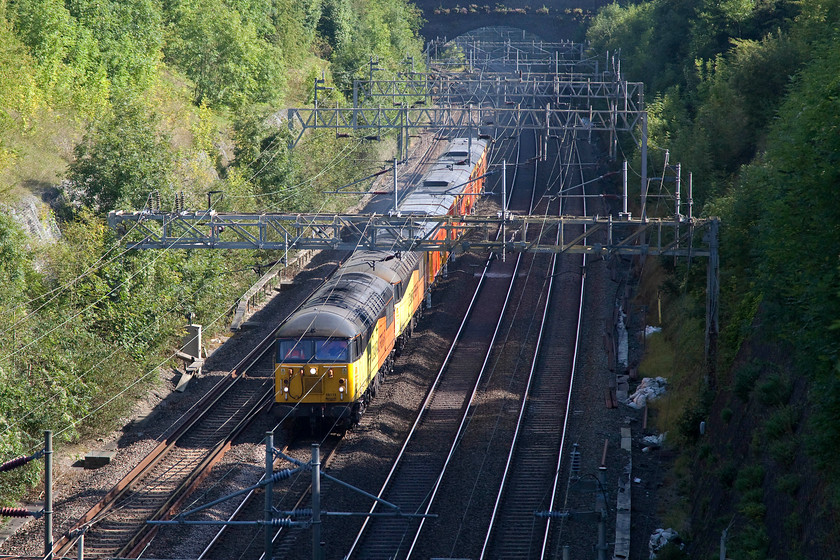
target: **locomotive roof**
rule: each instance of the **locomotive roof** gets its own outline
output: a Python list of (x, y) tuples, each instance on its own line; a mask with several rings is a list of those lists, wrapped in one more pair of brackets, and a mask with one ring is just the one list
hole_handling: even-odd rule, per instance
[(398, 255), (392, 251), (357, 250), (350, 256), (341, 268), (346, 272), (361, 272), (375, 275), (392, 284), (397, 284), (409, 279), (418, 261), (418, 256), (411, 252), (405, 252)]
[(280, 338), (291, 338), (307, 336), (324, 337), (351, 338), (368, 333), (371, 327), (380, 316), (388, 302), (393, 298), (393, 289), (390, 283), (373, 274), (357, 272), (340, 272), (335, 276), (327, 281), (313, 296), (278, 329), (276, 336)]

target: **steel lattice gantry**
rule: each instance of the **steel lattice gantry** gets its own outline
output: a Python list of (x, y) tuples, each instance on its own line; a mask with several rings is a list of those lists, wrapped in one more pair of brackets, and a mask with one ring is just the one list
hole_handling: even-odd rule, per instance
[(464, 130), (490, 127), (496, 131), (508, 133), (526, 130), (541, 130), (552, 136), (560, 136), (563, 131), (631, 131), (643, 121), (644, 112), (616, 107), (609, 109), (581, 108), (554, 108), (549, 105), (545, 107), (427, 107), (328, 108), (291, 108), (287, 110), (287, 120), (290, 130), (299, 132), (293, 139), (292, 145), (296, 144), (307, 129), (324, 128), (339, 131), (380, 131), (388, 129), (417, 128), (431, 128)]
[(492, 75), (463, 79), (455, 76), (416, 74), (410, 78), (402, 80), (375, 80), (371, 82), (355, 81), (354, 86), (354, 98), (358, 98), (358, 89), (361, 84), (366, 96), (380, 102), (388, 100), (395, 106), (406, 104), (431, 104), (431, 98), (437, 99), (439, 104), (447, 105), (504, 107), (517, 104), (524, 105), (533, 104), (535, 99), (550, 100), (554, 106), (587, 108), (591, 105), (603, 108), (616, 104), (626, 111), (644, 111), (644, 87), (642, 82), (627, 82), (622, 80), (598, 81), (585, 75), (560, 78), (553, 74), (542, 74), (513, 79), (508, 75)]
[[(597, 255), (710, 256), (709, 248), (701, 245), (699, 233), (706, 232), (717, 219), (653, 218), (644, 220), (631, 218), (559, 216), (553, 217), (509, 214), (507, 218), (488, 216), (430, 216), (303, 214), (228, 214), (209, 211), (163, 213), (118, 211), (109, 213), (109, 226), (119, 231), (128, 231), (124, 241), (129, 249), (253, 249), (276, 250), (309, 249), (353, 249), (362, 248), (393, 251), (441, 251), (488, 250), (498, 252), (581, 253)], [(575, 226), (584, 226), (585, 234), (570, 236), (565, 230)], [(447, 231), (446, 240), (436, 240), (431, 237), (439, 228)], [(534, 225), (543, 233), (539, 238), (529, 238), (527, 232), (535, 230)], [(546, 242), (553, 232), (559, 231), (559, 243)], [(494, 236), (499, 227), (505, 229), (505, 237), (497, 240)]]

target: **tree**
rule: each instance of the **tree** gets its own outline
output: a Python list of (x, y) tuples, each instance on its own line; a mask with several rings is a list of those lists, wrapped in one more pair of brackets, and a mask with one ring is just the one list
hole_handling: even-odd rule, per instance
[(195, 103), (206, 101), (213, 106), (224, 105), (239, 107), (247, 103), (269, 101), (277, 98), (282, 88), (281, 72), (282, 64), (282, 54), (278, 48), (260, 37), (255, 24), (244, 19), (240, 13), (220, 0), (188, 0), (179, 4), (170, 15), (169, 32), (170, 38), (165, 52), (167, 59), (180, 67), (195, 83)]
[(123, 99), (116, 102), (113, 112), (91, 127), (74, 150), (75, 160), (69, 167), (68, 177), (75, 188), (79, 190), (78, 197), (83, 203), (100, 212), (107, 212), (121, 205), (142, 209), (150, 192), (159, 190), (164, 198), (174, 192), (171, 182), (174, 165), (174, 157), (168, 137), (159, 130), (156, 115), (138, 102)]

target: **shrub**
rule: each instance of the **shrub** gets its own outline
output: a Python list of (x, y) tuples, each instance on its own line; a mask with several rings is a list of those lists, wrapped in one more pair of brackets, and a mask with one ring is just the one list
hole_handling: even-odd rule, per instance
[(761, 403), (767, 406), (784, 405), (789, 401), (793, 388), (792, 384), (788, 376), (781, 374), (774, 374), (758, 386), (758, 398)]
[(764, 431), (765, 435), (769, 441), (776, 440), (784, 435), (794, 433), (798, 425), (800, 414), (799, 408), (789, 406), (785, 406), (776, 410), (767, 420), (764, 425)]
[(172, 193), (171, 181), (174, 170), (174, 157), (169, 138), (159, 131), (158, 116), (142, 105), (130, 100), (122, 100), (115, 103), (114, 112), (90, 128), (81, 142), (75, 148), (75, 160), (69, 167), (69, 179), (80, 191), (81, 201), (93, 209), (105, 213), (120, 206), (142, 209), (150, 191), (159, 191), (164, 195)]
[(736, 489), (740, 492), (744, 493), (751, 489), (762, 487), (765, 474), (765, 470), (763, 466), (759, 464), (746, 466), (739, 471), (735, 484)]
[(717, 475), (718, 479), (723, 486), (730, 488), (732, 487), (738, 474), (738, 465), (733, 462), (728, 462), (721, 466)]
[(738, 368), (735, 374), (735, 384), (734, 393), (744, 402), (749, 401), (749, 395), (761, 373), (761, 367), (758, 362), (752, 361)]
[(775, 488), (778, 492), (787, 494), (792, 496), (796, 494), (801, 484), (801, 476), (796, 473), (787, 473), (778, 477), (775, 483)]

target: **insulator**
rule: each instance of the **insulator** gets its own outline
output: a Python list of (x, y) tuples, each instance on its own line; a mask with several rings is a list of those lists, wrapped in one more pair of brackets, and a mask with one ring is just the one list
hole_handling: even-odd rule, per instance
[[(295, 526), (296, 522), (290, 519), (282, 518), (273, 518), (269, 524), (274, 527), (286, 527), (286, 528)], [(264, 520), (262, 523), (265, 524)]]
[(577, 443), (575, 443), (571, 452), (571, 476), (575, 478), (579, 477), (580, 471), (580, 462), (581, 458)]
[(12, 470), (25, 464), (32, 460), (35, 456), (20, 456), (15, 458), (0, 465), (0, 472)]
[(290, 517), (311, 517), (313, 512), (311, 508), (304, 508), (300, 509), (294, 510), (288, 513)]
[(15, 458), (0, 465), (0, 472), (11, 470), (25, 464), (29, 461), (29, 457), (24, 456), (20, 456)]
[(296, 474), (300, 469), (283, 469), (272, 474), (271, 479), (272, 482), (276, 482), (282, 480), (287, 479)]
[(0, 509), (0, 516), (5, 517), (24, 517), (35, 516), (38, 512), (31, 512), (23, 508), (4, 507)]

